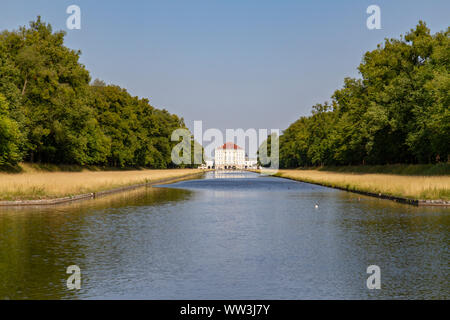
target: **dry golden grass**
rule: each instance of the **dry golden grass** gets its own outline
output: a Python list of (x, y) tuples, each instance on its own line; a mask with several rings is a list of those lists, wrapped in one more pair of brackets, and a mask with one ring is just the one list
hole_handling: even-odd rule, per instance
[(413, 199), (417, 199), (450, 200), (450, 176), (408, 176), (385, 174), (367, 174), (327, 172), (315, 170), (279, 170), (278, 176), (284, 177), (306, 182), (318, 183), (332, 187), (341, 187), (350, 190), (355, 190), (402, 197)]
[(48, 199), (101, 191), (107, 190), (119, 187), (177, 177), (201, 172), (201, 170), (195, 169), (142, 170), (118, 171), (92, 171), (70, 172), (46, 172), (25, 168), (25, 172), (16, 174), (8, 173), (0, 173), (0, 200), (15, 200)]

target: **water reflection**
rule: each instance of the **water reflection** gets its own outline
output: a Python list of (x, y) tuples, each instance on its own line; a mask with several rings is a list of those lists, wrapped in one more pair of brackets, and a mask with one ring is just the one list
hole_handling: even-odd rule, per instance
[[(418, 208), (294, 181), (238, 172), (210, 172), (203, 179), (183, 181), (167, 186), (145, 189), (97, 200), (54, 207), (0, 209), (0, 298), (137, 298), (160, 299), (233, 299), (410, 298), (449, 298), (448, 278), (450, 209), (440, 208)], [(67, 291), (65, 268), (73, 263), (82, 269), (82, 290)], [(365, 286), (367, 265), (380, 265), (382, 273), (382, 290), (369, 291)]]
[(249, 175), (248, 172), (244, 171), (236, 170), (231, 171), (229, 170), (217, 170), (210, 173), (207, 175), (211, 176), (211, 175), (216, 179), (232, 179), (255, 178), (258, 176), (256, 175)]
[[(90, 282), (88, 266), (101, 262), (99, 258), (107, 251), (110, 266), (114, 261), (119, 263), (126, 252), (119, 250), (116, 242), (123, 236), (132, 231), (133, 223), (138, 222), (132, 214), (137, 207), (148, 206), (148, 213), (170, 205), (175, 201), (184, 201), (190, 198), (190, 192), (185, 190), (171, 190), (148, 188), (98, 199), (72, 203), (61, 206), (31, 207), (0, 207), (0, 299), (46, 299), (77, 298), (86, 292)], [(66, 287), (66, 267), (73, 264), (79, 265), (82, 271), (83, 291), (69, 291)], [(100, 269), (106, 273), (109, 267)]]

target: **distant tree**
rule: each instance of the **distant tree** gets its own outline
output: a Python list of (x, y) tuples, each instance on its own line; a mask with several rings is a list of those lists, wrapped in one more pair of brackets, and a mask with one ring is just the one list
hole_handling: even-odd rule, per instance
[(106, 85), (106, 84), (103, 80), (97, 79), (95, 79), (92, 84), (93, 87), (105, 87)]
[(15, 121), (8, 117), (8, 104), (5, 97), (0, 94), (0, 167), (8, 165), (15, 165), (21, 158), (19, 147), (20, 139), (19, 126)]
[(91, 79), (88, 71), (79, 61), (80, 51), (75, 51), (64, 46), (64, 32), (53, 32), (51, 26), (38, 18), (27, 27), (22, 27), (15, 31), (5, 31), (0, 34), (0, 92), (1, 96), (0, 123), (0, 165), (15, 163), (23, 159), (33, 162), (38, 161), (55, 163), (96, 164), (121, 167), (130, 166), (146, 166), (154, 168), (166, 168), (175, 166), (171, 161), (171, 150), (174, 143), (169, 140), (173, 130), (185, 127), (183, 119), (166, 111), (153, 108), (147, 99), (134, 98), (124, 89), (113, 85), (107, 86), (103, 80), (95, 79), (90, 86)]
[(361, 79), (346, 78), (342, 89), (336, 90), (332, 97), (332, 107), (320, 104), (313, 107), (313, 114), (309, 117), (302, 117), (285, 130), (280, 140), (281, 145), (280, 153), (282, 166), (289, 167), (329, 164), (339, 165), (358, 164), (414, 163), (431, 163), (437, 161), (448, 161), (450, 152), (450, 112), (449, 108), (450, 76), (450, 29), (432, 35), (424, 22), (420, 21), (417, 27), (399, 39), (388, 39), (376, 49), (365, 54), (359, 68)]

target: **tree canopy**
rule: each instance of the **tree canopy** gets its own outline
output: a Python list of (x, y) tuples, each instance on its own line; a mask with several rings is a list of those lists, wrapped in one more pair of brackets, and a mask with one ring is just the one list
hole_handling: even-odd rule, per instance
[(167, 168), (175, 166), (171, 161), (171, 149), (176, 142), (170, 142), (171, 132), (178, 128), (186, 128), (183, 119), (164, 110), (160, 110), (151, 106), (148, 100), (131, 96), (126, 90), (114, 85), (107, 85), (102, 81), (97, 79), (92, 84), (89, 72), (79, 61), (81, 52), (73, 50), (64, 45), (64, 32), (53, 32), (51, 25), (44, 23), (39, 17), (27, 27), (22, 27), (14, 31), (3, 31), (0, 35), (0, 166), (13, 165), (20, 161), (76, 164), (83, 165), (105, 165), (118, 167), (133, 166), (142, 166), (154, 168)]
[(280, 167), (291, 167), (329, 165), (382, 164), (397, 163), (432, 163), (449, 160), (450, 147), (449, 143), (450, 131), (450, 73), (450, 28), (432, 35), (424, 22), (420, 21), (416, 28), (398, 39), (387, 39), (374, 50), (366, 53), (358, 69), (361, 75), (361, 79), (345, 78), (343, 87), (335, 92), (331, 98), (331, 104), (316, 104), (310, 117), (302, 117), (288, 127), (280, 138)]

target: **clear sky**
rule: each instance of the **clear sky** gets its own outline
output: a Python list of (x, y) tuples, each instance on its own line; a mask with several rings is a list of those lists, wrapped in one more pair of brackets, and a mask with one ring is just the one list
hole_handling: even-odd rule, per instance
[[(450, 0), (369, 1), (363, 0), (320, 1), (282, 0), (161, 0), (157, 1), (77, 0), (0, 0), (0, 29), (15, 29), (40, 15), (56, 30), (67, 30), (66, 45), (82, 51), (81, 61), (90, 71), (92, 77), (127, 88), (132, 95), (149, 98), (154, 107), (164, 108), (183, 117), (191, 129), (195, 120), (203, 120), (203, 129), (212, 128), (269, 128), (284, 129), (300, 116), (309, 114), (313, 104), (329, 100), (334, 91), (342, 86), (345, 76), (359, 76), (356, 69), (364, 52), (374, 49), (386, 37), (397, 37), (415, 26), (420, 19), (425, 20), (433, 32), (447, 29), (450, 21)], [(366, 7), (375, 3), (381, 7), (381, 30), (369, 30), (366, 26)], [(81, 30), (66, 29), (66, 8), (73, 3), (81, 7)]]

